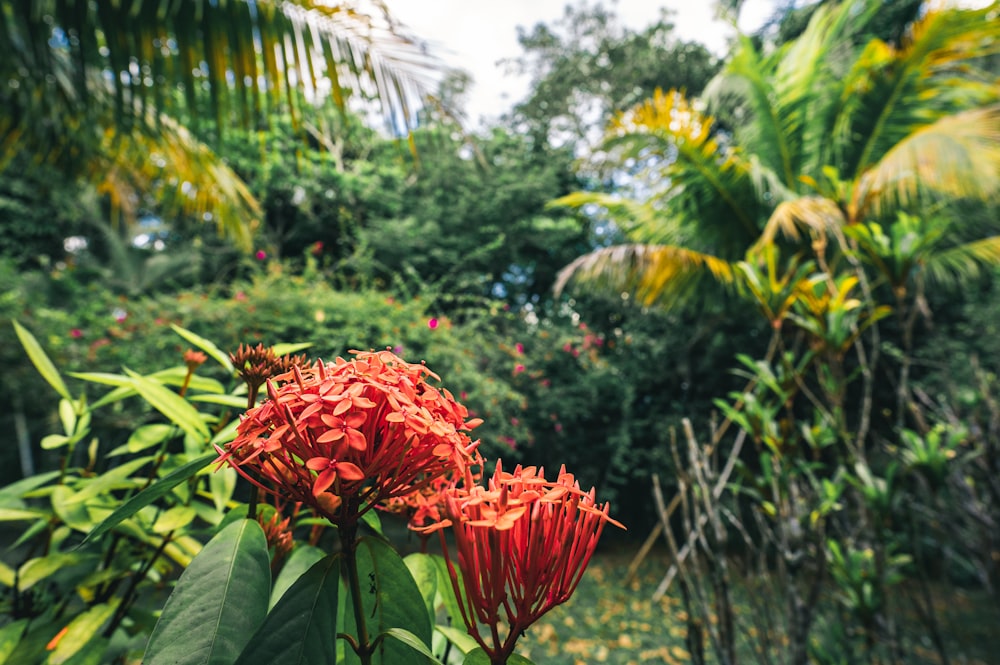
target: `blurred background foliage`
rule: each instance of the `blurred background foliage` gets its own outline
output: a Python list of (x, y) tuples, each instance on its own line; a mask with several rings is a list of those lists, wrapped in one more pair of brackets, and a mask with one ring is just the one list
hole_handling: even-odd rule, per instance
[[(351, 349), (391, 348), (409, 361), (425, 361), (485, 425), (476, 430), (488, 458), (568, 469), (610, 503), (634, 542), (660, 520), (649, 491), (655, 473), (679, 493), (689, 465), (670, 448), (686, 418), (705, 442), (729, 414), (741, 433), (703, 449), (730, 452), (734, 436), (749, 438), (735, 473), (730, 540), (712, 541), (725, 554), (747, 553), (754, 538), (809, 527), (796, 567), (845, 591), (828, 611), (813, 662), (837, 662), (848, 646), (893, 637), (887, 601), (903, 577), (988, 586), (1000, 583), (995, 534), (1000, 513), (1000, 411), (997, 407), (1000, 121), (996, 10), (930, 12), (927, 2), (782, 2), (771, 21), (720, 59), (676, 33), (666, 12), (656, 24), (633, 31), (603, 4), (571, 4), (558, 20), (520, 30), (521, 56), (506, 65), (530, 77), (530, 91), (506, 115), (474, 129), (459, 122), (467, 75), (452, 71), (424, 78), (436, 65), (381, 9), (294, 48), (320, 49), (326, 72), (350, 73), (323, 97), (307, 86), (285, 86), (284, 71), (219, 32), (223, 5), (281, 49), (292, 25), (283, 14), (243, 15), (244, 3), (209, 3), (204, 25), (155, 56), (126, 39), (107, 52), (86, 50), (92, 40), (157, 15), (84, 12), (70, 23), (64, 3), (26, 14), (21, 3), (0, 4), (0, 45), (15, 55), (0, 64), (0, 78), (22, 84), (0, 89), (0, 427), (0, 486), (60, 463), (39, 441), (60, 429), (56, 402), (17, 342), (12, 321), (25, 325), (63, 372), (146, 372), (181, 364), (186, 345), (169, 327), (178, 324), (230, 352), (242, 343), (309, 342), (308, 355), (330, 359)], [(91, 429), (103, 450), (121, 445), (150, 413), (137, 399), (95, 412)], [(216, 63), (201, 50), (216, 37), (230, 58), (248, 56), (281, 86), (223, 85)], [(396, 54), (385, 71), (341, 61), (322, 42), (351, 36)], [(193, 82), (171, 58), (206, 58)], [(781, 551), (773, 544), (755, 553), (777, 569)], [(740, 2), (719, 2), (721, 11), (738, 12)], [(183, 14), (190, 2), (165, 3)]]

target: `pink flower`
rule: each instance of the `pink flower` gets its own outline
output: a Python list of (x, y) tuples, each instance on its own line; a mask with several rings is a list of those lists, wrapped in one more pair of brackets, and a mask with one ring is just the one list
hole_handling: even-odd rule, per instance
[(267, 257), (267, 253), (263, 250), (258, 250), (255, 255), (255, 258), (260, 261), (264, 261)]
[(83, 337), (83, 331), (77, 328), (70, 329), (70, 337), (74, 339), (78, 339)]
[(524, 372), (526, 368), (523, 364), (517, 364), (514, 369), (514, 374), (517, 374), (521, 372)]
[(234, 298), (238, 301), (244, 301), (248, 298), (247, 297), (244, 291), (239, 291), (235, 294)]
[(433, 330), (434, 329), (435, 329), (439, 326), (439, 322), (437, 318), (430, 318), (427, 323), (428, 327)]
[(556, 433), (561, 433), (563, 430), (563, 426), (562, 424), (557, 422), (554, 426), (554, 429)]
[(517, 354), (523, 354), (524, 352), (524, 345), (520, 342), (515, 344), (515, 350)]

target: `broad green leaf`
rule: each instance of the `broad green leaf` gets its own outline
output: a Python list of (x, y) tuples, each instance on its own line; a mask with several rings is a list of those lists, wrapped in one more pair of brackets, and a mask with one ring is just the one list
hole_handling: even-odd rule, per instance
[(361, 521), (370, 528), (377, 534), (383, 535), (383, 531), (380, 518), (379, 517), (375, 510), (370, 510), (361, 516)]
[(118, 603), (103, 603), (92, 607), (72, 620), (66, 627), (66, 631), (59, 639), (55, 648), (51, 653), (47, 662), (51, 665), (63, 665), (73, 656), (82, 651), (95, 637), (99, 637), (98, 633), (107, 621), (113, 615)]
[[(110, 645), (110, 640), (102, 636), (97, 636), (84, 644), (82, 648), (67, 660), (64, 663), (64, 665), (105, 665), (108, 661), (108, 648)], [(54, 662), (50, 659), (49, 663)]]
[[(449, 572), (448, 565), (443, 556), (439, 555), (426, 555), (436, 567), (438, 578), (437, 584), (438, 592), (437, 597), (439, 602), (443, 604), (453, 626), (464, 626), (464, 620)], [(459, 589), (464, 603), (465, 594), (460, 570), (456, 569), (455, 573), (459, 582)]]
[(336, 665), (336, 633), (341, 555), (335, 554), (319, 560), (286, 591), (236, 661), (236, 665)]
[(20, 619), (0, 628), (0, 662), (5, 663), (10, 662), (9, 658), (19, 642), (23, 633), (26, 629), (28, 624), (28, 619)]
[(210, 474), (209, 479), (209, 483), (212, 497), (215, 508), (220, 512), (224, 511), (235, 490), (238, 475), (235, 469), (227, 465)]
[(404, 561), (424, 600), (429, 619), (433, 625), (436, 612), (436, 598), (438, 591), (438, 580), (437, 567), (429, 555), (420, 553), (414, 553), (405, 557)]
[(200, 441), (207, 441), (210, 437), (209, 431), (199, 412), (181, 397), (158, 382), (126, 370), (131, 378), (133, 387), (148, 403), (177, 425), (193, 438)]
[(210, 357), (217, 361), (226, 371), (228, 375), (233, 375), (235, 371), (233, 366), (227, 354), (218, 348), (213, 342), (175, 324), (171, 324), (171, 328), (179, 335), (186, 340), (203, 351)]
[(317, 562), (324, 557), (324, 551), (317, 547), (305, 544), (297, 546), (287, 560), (276, 578), (270, 599), (269, 611), (274, 607), (286, 591), (307, 571)]
[[(404, 628), (410, 631), (430, 649), (432, 634), (431, 625), (422, 596), (406, 565), (392, 547), (377, 537), (362, 537), (357, 546), (357, 565), (360, 583), (362, 614), (366, 619), (369, 635), (373, 637), (384, 633), (391, 628)], [(382, 642), (373, 657), (373, 664), (390, 665), (413, 662), (414, 656), (411, 648), (395, 640), (387, 640)], [(352, 635), (358, 635), (353, 611), (347, 610), (344, 617), (345, 632)], [(358, 657), (348, 648), (345, 653), (345, 663), (359, 663)], [(352, 601), (348, 600), (349, 608)]]
[[(463, 661), (463, 665), (491, 665), (490, 657), (481, 647), (477, 647), (476, 649), (467, 653)], [(507, 665), (534, 665), (530, 660), (516, 654), (511, 654), (506, 661)]]
[(33, 335), (16, 321), (12, 321), (15, 332), (31, 361), (39, 373), (55, 390), (63, 398), (72, 402), (72, 397), (56, 368)]
[(142, 508), (167, 495), (173, 488), (189, 479), (206, 466), (216, 457), (216, 453), (208, 453), (189, 462), (174, 470), (135, 495), (118, 508), (93, 530), (87, 536), (81, 544), (98, 538), (125, 519), (132, 516)]
[(270, 573), (266, 539), (259, 524), (250, 520), (243, 520), (229, 526), (214, 537), (184, 571), (168, 600), (149, 640), (143, 662), (147, 665), (232, 665), (235, 654), (240, 652), (265, 619), (270, 585)]

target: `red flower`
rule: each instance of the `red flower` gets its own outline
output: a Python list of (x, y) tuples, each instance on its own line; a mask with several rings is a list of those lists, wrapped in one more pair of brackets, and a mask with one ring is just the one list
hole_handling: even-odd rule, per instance
[[(512, 652), (517, 638), (544, 613), (569, 599), (576, 588), (589, 561), (605, 524), (609, 522), (623, 528), (621, 524), (608, 517), (608, 504), (596, 505), (594, 491), (583, 492), (572, 475), (561, 469), (556, 481), (546, 481), (542, 469), (516, 467), (513, 473), (504, 473), (499, 462), (487, 488), (466, 483), (465, 487), (444, 491), (444, 506), (447, 519), (426, 529), (430, 531), (451, 526), (454, 532), (462, 578), (461, 583), (444, 546), (451, 579), (469, 633), (489, 655), (492, 663), (503, 663)], [(479, 624), (489, 626), (490, 643), (480, 635)]]
[(328, 364), (320, 362), (309, 368), (292, 367), (290, 371), (266, 381), (269, 399), (243, 416), (234, 441), (220, 451), (219, 463), (227, 463), (263, 490), (309, 505), (336, 524), (349, 525), (378, 504), (428, 488), (436, 479), (453, 474), (463, 475), (467, 465), (477, 459), (476, 446), (467, 433), (482, 421), (466, 420), (469, 412), (446, 391), (433, 387), (427, 380), (438, 378), (424, 366), (406, 363), (389, 351), (355, 353), (355, 358)]

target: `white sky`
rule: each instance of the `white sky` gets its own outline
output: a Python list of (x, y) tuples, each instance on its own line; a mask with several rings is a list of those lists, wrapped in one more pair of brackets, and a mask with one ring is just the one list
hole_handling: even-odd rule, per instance
[[(474, 85), (470, 92), (467, 111), (470, 124), (475, 125), (484, 117), (496, 117), (526, 95), (528, 81), (504, 73), (497, 61), (518, 56), (522, 53), (517, 41), (516, 27), (530, 28), (540, 21), (549, 24), (561, 17), (566, 4), (578, 5), (578, 0), (508, 0), (501, 2), (482, 0), (397, 0), (388, 4), (391, 12), (417, 36), (428, 41), (433, 51), (448, 64), (470, 71), (474, 78)], [(604, 0), (603, 5), (612, 8), (626, 26), (639, 31), (657, 20), (662, 6), (672, 10), (677, 36), (682, 39), (700, 41), (720, 55), (724, 55), (727, 39), (733, 35), (732, 27), (714, 19), (714, 0)], [(752, 31), (770, 16), (775, 0), (746, 0), (741, 15), (740, 27), (745, 31)]]

